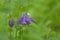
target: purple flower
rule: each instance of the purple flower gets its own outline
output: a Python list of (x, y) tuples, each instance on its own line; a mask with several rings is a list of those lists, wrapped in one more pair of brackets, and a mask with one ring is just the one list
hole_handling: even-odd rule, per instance
[(13, 19), (9, 19), (9, 26), (12, 27), (13, 27), (14, 23), (14, 20)]
[(23, 13), (21, 19), (20, 17), (17, 21), (17, 24), (28, 25), (30, 24), (30, 22), (36, 23), (35, 22), (32, 18), (30, 18), (26, 12), (25, 14)]

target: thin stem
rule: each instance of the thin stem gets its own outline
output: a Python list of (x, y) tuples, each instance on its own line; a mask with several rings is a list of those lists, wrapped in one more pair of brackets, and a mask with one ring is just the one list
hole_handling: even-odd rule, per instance
[(19, 40), (22, 40), (22, 36), (23, 32), (22, 34), (22, 29), (20, 25), (19, 36)]
[(11, 40), (11, 30), (10, 32), (10, 40)]
[(12, 40), (12, 28), (9, 28), (10, 38), (10, 40)]
[(20, 39), (22, 40), (22, 30), (20, 28)]
[(16, 26), (16, 34), (15, 34), (16, 36), (16, 40), (18, 40), (17, 37), (17, 32), (18, 30)]

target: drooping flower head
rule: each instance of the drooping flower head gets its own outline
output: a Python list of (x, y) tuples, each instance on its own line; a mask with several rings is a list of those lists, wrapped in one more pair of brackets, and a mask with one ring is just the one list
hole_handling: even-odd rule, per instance
[(36, 22), (31, 18), (29, 17), (27, 13), (22, 13), (22, 17), (17, 20), (17, 24), (28, 25), (29, 25), (31, 21), (34, 22)]
[(14, 26), (14, 21), (11, 17), (11, 19), (9, 19), (9, 26), (12, 27)]

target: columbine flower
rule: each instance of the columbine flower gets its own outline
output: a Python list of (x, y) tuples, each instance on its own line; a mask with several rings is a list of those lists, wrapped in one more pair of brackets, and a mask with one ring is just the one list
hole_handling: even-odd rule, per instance
[(25, 14), (23, 13), (21, 18), (17, 20), (17, 24), (28, 25), (31, 23), (29, 22), (34, 22), (35, 24), (35, 21), (31, 18), (30, 18), (26, 12)]
[(9, 19), (9, 26), (12, 27), (13, 27), (14, 23), (14, 20), (13, 19)]

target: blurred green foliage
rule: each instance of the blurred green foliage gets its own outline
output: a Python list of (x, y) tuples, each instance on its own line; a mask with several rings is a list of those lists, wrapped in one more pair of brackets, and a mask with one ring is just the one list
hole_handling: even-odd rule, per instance
[[(22, 34), (22, 40), (60, 40), (60, 0), (0, 0), (0, 40), (9, 40), (9, 32), (8, 28), (9, 28), (8, 22), (9, 16), (10, 14), (14, 19), (16, 23), (16, 20), (21, 17), (22, 13), (23, 12), (27, 12), (28, 13), (30, 17), (34, 18), (34, 20), (38, 23), (36, 24), (31, 23), (30, 26), (33, 30), (29, 30), (29, 28), (27, 28), (23, 27), (23, 34), (22, 32), (23, 36)], [(14, 32), (13, 33), (15, 32), (15, 28), (13, 27)], [(15, 35), (16, 34), (12, 35), (15, 36)], [(14, 40), (15, 40), (15, 39), (14, 38)]]

